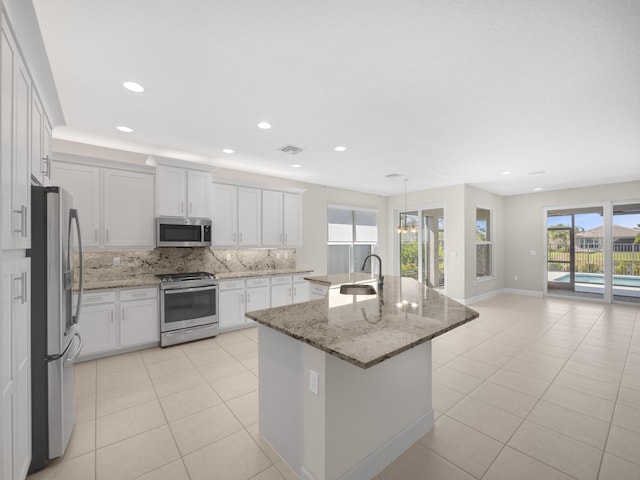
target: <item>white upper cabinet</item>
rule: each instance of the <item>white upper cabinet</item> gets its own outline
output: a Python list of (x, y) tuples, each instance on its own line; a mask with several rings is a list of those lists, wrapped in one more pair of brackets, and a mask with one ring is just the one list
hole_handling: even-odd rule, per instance
[(118, 170), (104, 169), (104, 247), (154, 247), (154, 228), (153, 202), (154, 186), (153, 177), (149, 174)]
[(31, 106), (31, 80), (6, 21), (3, 16), (0, 44), (0, 59), (1, 63), (0, 84), (0, 177), (1, 187), (0, 232), (2, 249), (23, 249), (30, 248), (30, 208), (31, 162), (30, 156), (31, 128), (30, 114)]
[(237, 200), (237, 187), (231, 185), (221, 184), (213, 184), (212, 221), (212, 245), (223, 245), (228, 246), (237, 245), (237, 240), (238, 220), (237, 213), (238, 209)]
[(31, 175), (37, 182), (43, 185), (49, 185), (51, 173), (50, 169), (51, 161), (51, 126), (43, 108), (41, 101), (34, 87), (32, 90), (31, 115)]
[(262, 196), (263, 208), (262, 238), (263, 246), (297, 246), (302, 244), (301, 231), (301, 195), (294, 193), (283, 192), (264, 190)]
[(218, 246), (260, 246), (261, 238), (261, 189), (242, 187), (224, 184), (213, 184), (213, 200), (212, 211), (213, 227), (212, 244)]
[(301, 246), (301, 194), (214, 183), (212, 212), (213, 224), (213, 246), (262, 246), (267, 247), (290, 246)]
[(56, 161), (52, 171), (52, 181), (70, 192), (74, 200), (74, 207), (78, 209), (83, 247), (96, 248), (149, 248), (155, 246), (154, 227), (154, 176), (149, 173), (107, 168)]
[(188, 205), (187, 216), (197, 218), (211, 218), (211, 213), (210, 208), (211, 202), (212, 174), (207, 172), (191, 170), (187, 170), (187, 193)]
[(284, 193), (284, 246), (296, 246), (302, 244), (301, 225), (301, 196), (298, 194), (288, 193)]
[(158, 216), (190, 217), (197, 218), (211, 218), (210, 208), (211, 202), (212, 174), (208, 172), (192, 170), (182, 168), (160, 165), (156, 169), (157, 202), (158, 206), (157, 211)]
[(283, 200), (284, 196), (283, 192), (263, 190), (262, 195), (262, 242), (263, 246), (282, 246), (284, 242), (284, 228), (283, 217), (284, 213), (283, 206)]
[(186, 194), (185, 169), (178, 168), (158, 166), (156, 172), (158, 216), (185, 216), (185, 202)]
[(253, 188), (238, 187), (238, 244), (244, 246), (255, 246), (260, 245), (261, 239), (261, 233), (260, 229), (261, 225), (261, 190)]
[(68, 163), (56, 162), (56, 167), (52, 177), (53, 183), (67, 189), (72, 196), (74, 206), (78, 211), (78, 216), (83, 247), (98, 247), (100, 243), (100, 171), (97, 167)]

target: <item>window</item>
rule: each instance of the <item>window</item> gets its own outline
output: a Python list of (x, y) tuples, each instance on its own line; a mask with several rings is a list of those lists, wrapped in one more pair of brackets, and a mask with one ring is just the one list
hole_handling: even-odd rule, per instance
[(491, 211), (487, 209), (477, 208), (476, 211), (476, 276), (478, 279), (491, 277), (493, 273), (492, 265), (493, 261), (492, 249), (493, 245), (492, 238), (492, 219)]
[[(366, 256), (374, 251), (377, 241), (377, 215), (375, 211), (359, 210), (337, 207), (328, 207), (328, 251), (327, 274), (358, 272)], [(369, 273), (372, 264), (368, 263), (365, 269)]]

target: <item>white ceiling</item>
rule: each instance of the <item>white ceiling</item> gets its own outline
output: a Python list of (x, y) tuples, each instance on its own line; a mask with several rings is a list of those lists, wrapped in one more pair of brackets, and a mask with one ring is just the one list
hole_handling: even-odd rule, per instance
[[(636, 0), (513, 0), (333, 0), (311, 1), (289, 0), (34, 0), (35, 6), (67, 124), (54, 130), (54, 137), (152, 154), (208, 162), (214, 165), (383, 195), (402, 193), (403, 180), (384, 177), (396, 172), (408, 179), (409, 192), (464, 182), (502, 195), (529, 193), (537, 186), (547, 190), (640, 179), (640, 2)], [(130, 93), (121, 86), (124, 80), (135, 80), (147, 88), (143, 94)], [(294, 157), (277, 150), (288, 143), (305, 149)], [(127, 134), (116, 131), (115, 125), (130, 125), (136, 132)], [(258, 121), (269, 121), (274, 127), (267, 131), (256, 128)], [(343, 153), (333, 151), (338, 144), (349, 148)], [(234, 155), (222, 154), (222, 148), (233, 148)]]

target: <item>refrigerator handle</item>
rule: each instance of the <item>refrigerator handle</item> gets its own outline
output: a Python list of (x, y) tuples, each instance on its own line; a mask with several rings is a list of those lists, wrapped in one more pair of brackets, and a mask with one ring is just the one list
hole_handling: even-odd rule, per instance
[[(75, 314), (71, 317), (74, 324), (78, 324), (82, 300), (83, 286), (83, 252), (80, 228), (79, 223), (78, 213), (77, 209), (70, 209), (70, 222), (73, 218), (75, 222), (78, 241), (79, 255), (79, 288)], [(72, 252), (68, 251), (68, 258), (71, 258)], [(71, 241), (68, 241), (69, 249), (71, 251)], [(69, 230), (69, 235), (71, 238), (71, 224)]]

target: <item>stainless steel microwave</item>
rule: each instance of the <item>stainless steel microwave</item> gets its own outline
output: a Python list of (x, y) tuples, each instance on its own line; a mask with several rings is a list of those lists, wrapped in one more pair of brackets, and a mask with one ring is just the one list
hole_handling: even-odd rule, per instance
[(188, 218), (158, 217), (156, 220), (156, 247), (200, 247), (211, 246), (211, 234), (212, 222), (210, 219), (198, 218)]

